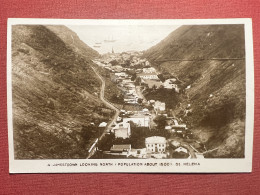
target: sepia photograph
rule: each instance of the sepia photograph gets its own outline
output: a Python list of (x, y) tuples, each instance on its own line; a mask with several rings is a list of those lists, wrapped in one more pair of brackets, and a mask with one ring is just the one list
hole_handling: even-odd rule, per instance
[(253, 127), (254, 119), (254, 74), (251, 19), (168, 20), (79, 20), (45, 19), (8, 19), (8, 47), (7, 54), (9, 156), (11, 173), (48, 172), (251, 172), (252, 163)]

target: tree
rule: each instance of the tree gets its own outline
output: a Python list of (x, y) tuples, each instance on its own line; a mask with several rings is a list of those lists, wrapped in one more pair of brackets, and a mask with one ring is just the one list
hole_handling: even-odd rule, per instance
[(112, 146), (114, 141), (115, 141), (115, 135), (111, 133), (109, 134), (107, 136), (107, 134), (102, 138), (104, 139), (102, 139), (98, 142), (98, 146), (99, 150), (108, 151), (109, 151)]
[(83, 142), (88, 142), (91, 138), (95, 137), (95, 136), (98, 132), (98, 127), (96, 127), (92, 125), (87, 125), (89, 126), (82, 125), (81, 131), (80, 134), (82, 138), (85, 141)]
[(117, 60), (113, 60), (109, 62), (112, 64), (110, 65), (114, 66), (119, 64), (119, 63)]
[(154, 120), (154, 121), (157, 125), (157, 128), (160, 129), (165, 129), (166, 124), (167, 124), (166, 120), (166, 116), (162, 115), (158, 115)]
[(141, 78), (139, 77), (137, 77), (135, 81), (135, 85), (139, 86), (140, 84), (141, 86)]
[(131, 81), (135, 81), (135, 80), (137, 77), (136, 73), (134, 73), (131, 78)]

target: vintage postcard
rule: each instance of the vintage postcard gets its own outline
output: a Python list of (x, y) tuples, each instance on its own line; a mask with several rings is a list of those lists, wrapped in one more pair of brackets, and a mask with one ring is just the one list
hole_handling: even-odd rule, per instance
[(39, 19), (20, 19), (8, 19), (7, 65), (8, 111), (9, 155), (10, 173), (61, 173), (92, 172), (124, 172), (193, 173), (238, 172), (252, 172), (252, 162), (254, 111), (254, 76), (252, 26), (252, 19), (158, 20), (117, 20)]

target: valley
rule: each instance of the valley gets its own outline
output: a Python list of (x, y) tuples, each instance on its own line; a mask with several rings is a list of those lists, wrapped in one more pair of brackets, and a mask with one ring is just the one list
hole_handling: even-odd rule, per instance
[(145, 51), (128, 51), (115, 53), (112, 46), (111, 52), (102, 55), (81, 41), (77, 34), (65, 26), (51, 25), (15, 25), (12, 32), (12, 64), (14, 137), (15, 159), (81, 159), (90, 158), (94, 159), (119, 158), (244, 158), (245, 132), (245, 58), (244, 25), (185, 25), (178, 28), (157, 44)]

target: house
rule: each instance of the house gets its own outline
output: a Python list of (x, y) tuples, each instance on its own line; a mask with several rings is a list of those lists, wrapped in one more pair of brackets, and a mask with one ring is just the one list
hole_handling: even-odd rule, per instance
[(145, 66), (150, 66), (150, 65), (149, 61), (146, 61), (145, 64)]
[(137, 125), (137, 126), (144, 127), (149, 127), (150, 125), (150, 117), (146, 115), (138, 113), (133, 115), (132, 115), (127, 118), (123, 118), (123, 123), (127, 123), (131, 121)]
[(148, 103), (150, 104), (154, 104), (155, 102), (155, 100), (149, 100)]
[(176, 124), (178, 125), (174, 124), (176, 125), (172, 125), (172, 128), (182, 130), (186, 130), (187, 128), (185, 124)]
[(99, 127), (106, 127), (107, 125), (107, 123), (105, 122), (103, 122), (99, 124)]
[(143, 68), (143, 73), (156, 73), (156, 72), (155, 68), (151, 67), (147, 68)]
[(166, 149), (166, 139), (165, 137), (157, 136), (151, 136), (153, 137), (149, 137), (145, 139), (145, 143), (147, 152), (154, 153), (164, 153)]
[(154, 104), (154, 108), (155, 112), (165, 111), (165, 103), (164, 102), (156, 101)]
[(112, 130), (114, 132), (115, 136), (115, 138), (121, 138), (125, 139), (130, 137), (131, 133), (131, 130), (130, 125), (131, 124), (122, 122), (117, 124), (116, 125)]
[(130, 80), (132, 79), (124, 79), (123, 81), (122, 79), (122, 84), (125, 85), (133, 84), (134, 82)]
[(180, 90), (177, 85), (178, 84), (173, 83), (177, 80), (174, 78), (170, 79), (165, 80), (164, 84), (163, 82), (163, 87), (167, 89), (175, 89), (175, 91), (179, 93), (179, 89)]
[(130, 152), (131, 148), (131, 144), (127, 144), (125, 145), (113, 145), (110, 150), (111, 153), (117, 153), (128, 154)]
[(132, 148), (129, 154), (131, 156), (138, 158), (145, 158), (146, 156), (146, 148), (138, 149), (134, 149)]
[(128, 92), (127, 92), (125, 96), (124, 97), (124, 102), (130, 104), (137, 104), (138, 102), (138, 97), (135, 95)]
[(114, 74), (116, 75), (114, 76), (121, 77), (127, 77), (129, 75), (124, 72), (119, 72)]
[(172, 120), (174, 123), (174, 125), (178, 125), (178, 120), (176, 119), (172, 119)]
[(137, 77), (140, 77), (142, 79), (151, 79), (158, 80), (159, 79), (156, 73), (143, 73), (145, 72), (137, 74)]
[(180, 152), (188, 153), (188, 150), (187, 149), (182, 147), (179, 147), (173, 151)]
[(180, 142), (179, 142), (175, 140), (170, 143), (175, 147), (179, 147), (180, 146)]
[(165, 126), (165, 130), (171, 130), (173, 128), (170, 126)]
[(184, 89), (190, 89), (191, 87), (191, 85), (189, 85)]
[(141, 111), (144, 112), (148, 112), (150, 111), (146, 108), (145, 108)]
[(118, 116), (116, 121), (118, 122), (122, 120), (123, 119), (119, 116)]

